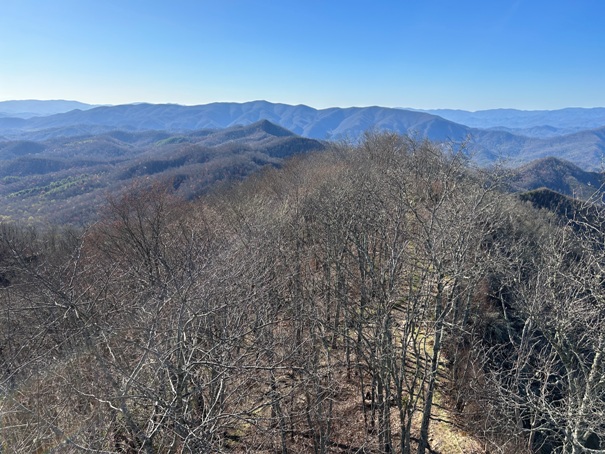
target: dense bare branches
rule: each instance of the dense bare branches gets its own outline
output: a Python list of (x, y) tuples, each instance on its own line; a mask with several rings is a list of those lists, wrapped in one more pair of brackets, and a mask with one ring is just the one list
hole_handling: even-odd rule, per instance
[(191, 204), (173, 198), (168, 187), (137, 188), (109, 201), (100, 221), (83, 232), (45, 232), (2, 226), (0, 285), (2, 307), (0, 437), (15, 452), (54, 450), (105, 452), (424, 452), (432, 450), (438, 411), (449, 406), (450, 426), (464, 426), (493, 450), (504, 452), (600, 452), (603, 433), (603, 348), (605, 344), (602, 239), (598, 210), (566, 226), (499, 192), (497, 182), (470, 167), (463, 150), (453, 144), (434, 144), (389, 134), (369, 134), (358, 145), (342, 144), (315, 158), (294, 160), (281, 170), (269, 170), (243, 183)]

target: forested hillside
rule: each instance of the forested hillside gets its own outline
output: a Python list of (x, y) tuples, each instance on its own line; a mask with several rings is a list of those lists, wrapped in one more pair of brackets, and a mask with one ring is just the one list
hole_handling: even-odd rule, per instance
[(238, 184), (193, 201), (179, 199), (168, 186), (136, 186), (109, 199), (97, 222), (82, 230), (37, 230), (7, 223), (0, 225), (0, 444), (5, 452), (107, 452), (182, 453), (186, 452), (443, 453), (501, 453), (602, 452), (605, 446), (604, 356), (603, 216), (598, 206), (571, 215), (573, 222), (500, 190), (499, 178), (472, 167), (464, 153), (443, 145), (390, 134), (368, 135), (357, 145), (337, 144), (324, 153), (293, 158), (282, 169), (268, 168)]
[[(215, 103), (193, 106), (170, 104), (133, 104), (99, 107), (31, 118), (0, 118), (0, 136), (13, 141), (36, 141), (104, 134), (116, 130), (135, 132), (162, 131), (177, 135), (186, 135), (192, 131), (246, 126), (263, 121), (268, 121), (303, 137), (319, 140), (359, 140), (367, 130), (392, 132), (437, 141), (466, 142), (474, 160), (481, 165), (489, 165), (503, 160), (511, 166), (521, 165), (533, 160), (551, 156), (571, 161), (585, 170), (600, 170), (605, 150), (605, 123), (603, 109), (570, 109), (531, 112), (500, 110), (477, 113), (478, 123), (472, 120), (476, 115), (465, 115), (463, 111), (435, 110), (449, 118), (461, 119), (459, 123), (425, 112), (375, 106), (361, 107), (316, 109), (303, 105), (291, 105), (258, 101), (242, 103)], [(463, 120), (472, 125), (481, 125), (485, 120), (488, 127), (469, 127)], [(514, 125), (526, 127), (518, 129)]]
[(163, 131), (134, 132), (119, 130), (98, 134), (29, 141), (24, 140), (0, 142), (0, 218), (41, 224), (46, 223), (85, 225), (95, 220), (99, 209), (109, 194), (118, 194), (134, 182), (151, 185), (158, 181), (169, 182), (181, 198), (193, 198), (219, 183), (240, 179), (266, 166), (280, 166), (283, 160), (289, 156), (322, 150), (324, 146), (321, 142), (301, 137), (267, 121), (260, 121), (252, 124), (217, 130), (209, 129), (176, 134)]
[(512, 169), (506, 178), (514, 191), (529, 191), (543, 188), (547, 188), (568, 196), (584, 200), (595, 197), (600, 198), (604, 190), (605, 176), (602, 172), (593, 172), (585, 171), (570, 162), (551, 157), (533, 161), (528, 164)]

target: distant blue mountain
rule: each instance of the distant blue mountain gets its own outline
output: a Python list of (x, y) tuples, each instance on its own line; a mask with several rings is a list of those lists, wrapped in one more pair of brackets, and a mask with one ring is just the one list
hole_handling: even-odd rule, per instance
[[(0, 135), (12, 140), (47, 140), (53, 138), (105, 133), (113, 130), (132, 131), (164, 131), (172, 133), (187, 132), (203, 129), (218, 129), (251, 124), (264, 119), (303, 137), (317, 139), (357, 139), (367, 131), (391, 131), (437, 141), (468, 142), (468, 150), (476, 161), (483, 165), (504, 159), (510, 166), (549, 156), (566, 159), (587, 170), (600, 170), (605, 152), (605, 127), (590, 129), (595, 125), (600, 125), (605, 109), (564, 109), (560, 111), (531, 111), (501, 110), (475, 113), (443, 110), (434, 112), (456, 115), (468, 123), (477, 124), (483, 118), (482, 123), (487, 129), (462, 124), (425, 112), (379, 107), (314, 109), (303, 105), (276, 104), (263, 101), (244, 103), (216, 103), (194, 106), (186, 106), (171, 104), (137, 104), (100, 107), (26, 119), (0, 117)], [(520, 133), (521, 129), (526, 131), (535, 130), (535, 135)], [(473, 114), (477, 123), (468, 120)], [(547, 121), (553, 124), (535, 125)]]
[(531, 111), (511, 109), (500, 109), (482, 110), (473, 112), (462, 110), (443, 109), (425, 110), (418, 110), (422, 112), (429, 113), (469, 127), (487, 129), (487, 128), (506, 129), (514, 133), (538, 137), (543, 137), (566, 134), (588, 129), (595, 129), (605, 126), (605, 108), (598, 107), (596, 108), (568, 108), (556, 110), (535, 110)]
[(75, 111), (44, 117), (31, 118), (18, 125), (6, 118), (0, 118), (0, 131), (18, 136), (28, 132), (77, 126), (108, 127), (114, 129), (183, 131), (211, 128), (224, 128), (236, 125), (247, 125), (263, 119), (279, 125), (295, 133), (309, 138), (328, 139), (356, 138), (368, 130), (390, 130), (430, 137), (435, 140), (461, 140), (469, 133), (468, 128), (429, 114), (402, 110), (377, 107), (355, 108), (334, 108), (318, 110), (302, 105), (294, 106), (282, 104), (275, 104), (263, 101), (244, 103), (217, 103), (195, 106), (186, 106), (171, 104), (135, 104), (95, 108), (84, 111)]
[(5, 117), (28, 118), (40, 116), (44, 116), (67, 112), (75, 109), (88, 110), (97, 106), (74, 101), (60, 100), (16, 100), (14, 101), (0, 101), (0, 117)]

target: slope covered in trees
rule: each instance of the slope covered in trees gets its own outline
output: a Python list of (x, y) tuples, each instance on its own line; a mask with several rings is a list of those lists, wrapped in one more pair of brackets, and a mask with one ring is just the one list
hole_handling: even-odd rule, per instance
[[(77, 110), (54, 115), (26, 119), (14, 118), (0, 118), (0, 134), (12, 140), (36, 140), (106, 133), (113, 130), (146, 131), (162, 130), (177, 134), (203, 129), (229, 128), (238, 125), (247, 125), (266, 120), (279, 125), (303, 137), (321, 140), (359, 140), (367, 130), (395, 132), (436, 141), (453, 141), (460, 142), (471, 139), (469, 143), (474, 159), (483, 166), (505, 158), (512, 166), (551, 156), (572, 161), (587, 170), (599, 170), (605, 147), (603, 109), (566, 109), (548, 112), (492, 111), (490, 116), (499, 128), (472, 127), (446, 119), (452, 111), (440, 111), (446, 118), (424, 112), (374, 106), (362, 107), (315, 109), (304, 105), (290, 105), (258, 101), (243, 103), (216, 103), (194, 106), (185, 106), (173, 104), (136, 104), (98, 107), (83, 111)], [(530, 129), (514, 129), (503, 125), (520, 124)], [(462, 114), (464, 122), (471, 118)], [(532, 119), (539, 122), (532, 128)], [(510, 123), (509, 114), (515, 120)], [(554, 125), (562, 125), (562, 131)]]
[(500, 190), (496, 179), (471, 168), (465, 155), (444, 145), (388, 134), (367, 136), (357, 145), (338, 145), (326, 153), (291, 160), (283, 169), (268, 169), (235, 186), (194, 201), (178, 200), (166, 186), (136, 187), (109, 200), (99, 222), (82, 231), (38, 231), (5, 224), (0, 226), (0, 325), (0, 439), (4, 449), (19, 452), (357, 452), (442, 452), (565, 453), (602, 452), (605, 427), (603, 391), (605, 325), (601, 215), (574, 221), (581, 230)]
[(253, 124), (218, 130), (201, 130), (179, 134), (157, 131), (134, 132), (126, 131), (112, 131), (101, 134), (34, 141), (0, 141), (0, 219), (27, 220), (32, 223), (55, 222), (81, 225), (93, 221), (107, 193), (118, 193), (135, 181), (151, 184), (156, 181), (169, 181), (182, 198), (193, 198), (217, 183), (242, 178), (266, 166), (279, 166), (285, 158), (293, 155), (322, 150), (325, 146), (316, 140), (303, 138), (267, 121), (260, 121)]
[(586, 199), (597, 193), (601, 193), (605, 178), (603, 173), (585, 171), (570, 162), (550, 157), (533, 161), (530, 163), (511, 170), (508, 180), (514, 190), (533, 190), (545, 187), (571, 197)]

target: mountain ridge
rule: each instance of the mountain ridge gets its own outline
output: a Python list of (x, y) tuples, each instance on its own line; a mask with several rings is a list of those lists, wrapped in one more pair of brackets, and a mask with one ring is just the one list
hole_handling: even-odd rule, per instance
[(456, 109), (417, 109), (421, 112), (426, 112), (470, 127), (483, 129), (494, 128), (503, 128), (530, 133), (532, 128), (545, 128), (549, 127), (559, 129), (564, 133), (572, 132), (583, 129), (594, 129), (605, 126), (605, 107), (599, 107), (587, 108), (570, 107), (562, 109), (550, 110), (489, 109), (485, 110), (471, 111)]
[(13, 117), (26, 119), (31, 117), (53, 115), (51, 114), (62, 113), (77, 109), (81, 110), (85, 110), (96, 107), (96, 105), (89, 104), (71, 100), (40, 100), (31, 99), (27, 100), (16, 100), (0, 101), (0, 117)]
[[(10, 140), (45, 140), (53, 138), (105, 133), (118, 129), (124, 131), (166, 131), (173, 134), (206, 129), (220, 129), (249, 124), (265, 120), (303, 137), (322, 140), (357, 140), (368, 131), (390, 131), (419, 138), (465, 144), (470, 155), (481, 165), (488, 165), (498, 160), (509, 161), (510, 165), (517, 165), (550, 155), (572, 161), (587, 170), (599, 169), (605, 153), (605, 127), (575, 129), (570, 126), (566, 129), (549, 126), (536, 127), (534, 136), (521, 134), (522, 131), (501, 126), (489, 129), (468, 126), (425, 112), (375, 106), (317, 109), (304, 105), (295, 106), (259, 100), (245, 103), (215, 103), (193, 106), (145, 103), (95, 107), (84, 111), (77, 110), (41, 117), (25, 119), (0, 117), (0, 135)], [(511, 110), (503, 109), (501, 113), (510, 114)], [(604, 108), (595, 108), (598, 115)], [(569, 109), (575, 113), (579, 109)]]
[[(0, 129), (4, 134), (23, 135), (29, 132), (69, 126), (103, 126), (123, 129), (142, 130), (146, 129), (178, 131), (211, 128), (225, 128), (240, 124), (250, 124), (264, 119), (281, 126), (297, 134), (313, 139), (342, 138), (359, 135), (371, 128), (407, 130), (417, 128), (422, 131), (429, 129), (436, 135), (445, 139), (448, 134), (455, 134), (454, 139), (459, 139), (467, 133), (467, 128), (429, 114), (378, 107), (360, 107), (317, 109), (302, 105), (273, 104), (266, 101), (254, 101), (247, 103), (214, 103), (196, 106), (183, 106), (176, 104), (129, 104), (114, 106), (102, 106), (83, 111), (73, 111), (42, 117), (31, 118), (19, 122), (6, 118), (0, 118)], [(442, 124), (444, 133), (438, 133)]]
[(101, 205), (106, 193), (120, 193), (125, 187), (138, 181), (146, 185), (155, 183), (172, 184), (183, 198), (193, 198), (219, 183), (241, 179), (267, 166), (279, 167), (284, 159), (294, 155), (323, 150), (325, 146), (322, 142), (299, 136), (265, 120), (243, 126), (239, 125), (226, 129), (204, 129), (182, 133), (172, 133), (164, 131), (111, 131), (98, 134), (52, 138), (42, 141), (15, 140), (0, 142), (0, 219), (64, 222), (77, 224), (94, 218), (96, 207)]
[(553, 157), (547, 157), (535, 160), (511, 170), (507, 177), (507, 181), (513, 191), (535, 191), (545, 188), (576, 199), (587, 199), (597, 194), (604, 194), (605, 174), (598, 172), (585, 171), (573, 163), (568, 161)]

